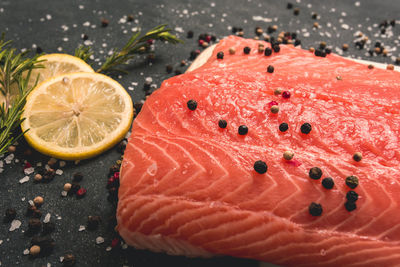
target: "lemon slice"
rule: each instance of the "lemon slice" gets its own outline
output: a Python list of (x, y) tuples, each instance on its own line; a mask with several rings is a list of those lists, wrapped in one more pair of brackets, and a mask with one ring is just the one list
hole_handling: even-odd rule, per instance
[[(55, 53), (53, 54), (47, 54), (39, 57), (38, 60), (43, 61), (39, 63), (44, 67), (32, 70), (30, 78), (28, 82), (28, 88), (32, 87), (38, 78), (38, 84), (47, 79), (55, 76), (67, 73), (78, 72), (94, 72), (90, 65), (81, 59), (77, 57), (66, 54)], [(10, 90), (11, 100), (19, 93), (18, 85), (15, 83), (11, 85)], [(4, 96), (0, 92), (0, 104), (4, 102), (5, 100)]]
[(21, 125), (23, 131), (30, 129), (24, 136), (32, 147), (42, 153), (59, 159), (74, 160), (90, 158), (101, 153), (114, 145), (123, 138), (129, 129), (133, 118), (133, 104), (130, 96), (119, 83), (105, 75), (94, 73), (79, 72), (61, 75), (48, 79), (37, 86), (29, 95), (22, 115), (25, 119)]

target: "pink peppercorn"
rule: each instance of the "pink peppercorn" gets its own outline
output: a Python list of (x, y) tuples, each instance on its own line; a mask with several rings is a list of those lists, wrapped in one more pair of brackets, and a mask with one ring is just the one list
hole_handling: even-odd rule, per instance
[(114, 238), (111, 243), (111, 247), (113, 247), (113, 248), (117, 246), (119, 243), (119, 239), (118, 238)]
[(278, 102), (274, 101), (272, 101), (268, 103), (268, 107), (271, 108), (273, 106), (278, 105)]
[(155, 42), (154, 41), (153, 39), (149, 39), (148, 41), (147, 39), (147, 43), (150, 45), (151, 45)]
[(290, 98), (291, 95), (289, 91), (285, 91), (282, 93), (282, 97), (286, 99)]
[(198, 41), (200, 46), (202, 46), (204, 42), (205, 41), (201, 39)]
[(115, 172), (113, 178), (116, 179), (114, 180), (119, 179), (119, 175), (120, 173), (119, 172)]
[(24, 169), (30, 168), (33, 166), (28, 162), (26, 162), (24, 166)]
[(205, 41), (209, 43), (211, 40), (211, 36), (209, 35), (207, 35), (205, 39)]
[(78, 193), (76, 193), (78, 197), (83, 197), (87, 192), (88, 191), (84, 188), (82, 187), (76, 192)]

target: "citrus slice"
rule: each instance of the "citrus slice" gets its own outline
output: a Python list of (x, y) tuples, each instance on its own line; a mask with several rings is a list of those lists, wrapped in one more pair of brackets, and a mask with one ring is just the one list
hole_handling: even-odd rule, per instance
[(95, 73), (78, 72), (61, 75), (49, 79), (39, 84), (28, 96), (22, 117), (26, 118), (21, 125), (22, 131), (29, 130), (24, 136), (31, 146), (42, 153), (56, 158), (70, 160), (86, 159), (99, 154), (113, 146), (124, 137), (130, 127), (133, 116), (133, 104), (130, 96), (119, 83), (107, 76)]
[[(55, 53), (53, 54), (47, 54), (39, 57), (38, 60), (43, 61), (38, 63), (44, 67), (42, 68), (33, 69), (31, 73), (30, 79), (28, 83), (28, 88), (32, 87), (38, 78), (38, 84), (43, 81), (47, 79), (58, 75), (75, 72), (94, 72), (90, 65), (81, 59), (77, 57), (66, 54)], [(14, 82), (11, 86), (10, 90), (11, 100), (19, 93), (18, 85)], [(4, 102), (5, 100), (4, 96), (0, 92), (0, 104)]]

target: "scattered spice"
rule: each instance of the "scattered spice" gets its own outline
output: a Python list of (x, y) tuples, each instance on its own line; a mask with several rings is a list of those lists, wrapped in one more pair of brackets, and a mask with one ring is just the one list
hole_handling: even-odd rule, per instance
[(346, 185), (352, 189), (356, 188), (358, 186), (359, 182), (358, 178), (355, 176), (353, 175), (346, 178)]
[(317, 13), (313, 12), (311, 17), (313, 18), (311, 19), (317, 19), (318, 15)]
[(318, 167), (314, 167), (309, 170), (309, 177), (312, 179), (317, 180), (321, 178), (322, 176), (322, 170)]
[(315, 52), (315, 48), (314, 47), (310, 47), (309, 50), (309, 52), (314, 53)]
[(351, 201), (347, 201), (344, 205), (345, 205), (346, 210), (350, 212), (356, 209), (357, 207), (355, 202)]
[(134, 20), (134, 16), (131, 14), (127, 16), (127, 20), (128, 22), (132, 22)]
[(356, 152), (355, 154), (354, 152), (353, 159), (354, 161), (359, 162), (362, 160), (362, 154), (360, 152)]
[(83, 174), (79, 172), (78, 172), (74, 174), (73, 177), (72, 181), (74, 182), (78, 182), (82, 181), (83, 177)]
[(172, 73), (173, 69), (173, 66), (171, 65), (167, 65), (166, 67), (166, 71), (168, 74)]
[(373, 69), (375, 67), (371, 64), (369, 64), (368, 67), (368, 69)]
[(44, 201), (43, 197), (39, 196), (38, 196), (34, 198), (33, 202), (34, 202), (36, 206), (40, 206), (42, 205)]
[(64, 257), (63, 262), (62, 260), (63, 266), (69, 266), (67, 267), (75, 265), (76, 261), (75, 256), (72, 254), (65, 254)]
[(272, 49), (268, 47), (266, 49), (265, 47), (264, 54), (266, 56), (270, 56), (272, 53)]
[(353, 202), (357, 201), (358, 199), (358, 194), (354, 191), (349, 191), (348, 193), (347, 191), (346, 198), (347, 200)]
[(275, 88), (274, 93), (276, 95), (278, 95), (282, 93), (282, 89), (278, 89), (280, 88), (276, 89)]
[(334, 181), (331, 177), (327, 177), (323, 179), (322, 182), (322, 186), (327, 189), (332, 189), (334, 186)]
[(241, 135), (246, 135), (248, 132), (248, 127), (244, 125), (240, 125), (238, 128), (238, 134)]
[(7, 150), (8, 150), (9, 153), (14, 153), (16, 150), (16, 146), (12, 145), (10, 145)]
[(225, 120), (221, 120), (223, 119), (219, 120), (218, 125), (220, 128), (225, 129), (227, 126), (227, 121)]
[(332, 51), (331, 48), (325, 48), (325, 52), (328, 56), (329, 53), (330, 55)]
[(323, 41), (319, 43), (321, 44), (319, 45), (320, 49), (325, 49), (327, 44), (325, 44), (327, 43)]
[(263, 44), (259, 44), (258, 47), (258, 51), (259, 53), (263, 53), (264, 51), (264, 45)]
[(70, 183), (65, 183), (63, 187), (63, 190), (67, 192), (71, 190), (72, 184)]
[(390, 64), (388, 64), (386, 68), (388, 70), (394, 70), (394, 65)]
[(299, 8), (295, 8), (293, 14), (297, 16), (298, 14), (299, 16), (300, 10)]
[(72, 182), (71, 185), (71, 187), (69, 191), (68, 192), (69, 196), (70, 195), (76, 194), (81, 187), (79, 184), (79, 183), (76, 182)]
[(217, 55), (217, 59), (223, 59), (224, 58), (224, 54), (221, 50), (221, 52), (218, 52)]
[(235, 48), (231, 47), (230, 49), (229, 47), (229, 52), (231, 55), (235, 54), (236, 51)]
[(109, 20), (108, 20), (104, 18), (102, 18), (101, 21), (101, 26), (103, 27), (107, 27), (109, 23)]
[(187, 108), (188, 106), (189, 110), (193, 110), (192, 111), (196, 110), (197, 106), (197, 102), (194, 100), (189, 100), (187, 103)]
[(33, 256), (35, 256), (39, 255), (39, 254), (41, 250), (41, 248), (37, 245), (33, 245), (29, 250), (29, 254)]
[(290, 98), (291, 95), (289, 91), (285, 91), (282, 93), (282, 97), (286, 99)]
[(87, 191), (85, 188), (81, 187), (76, 193), (77, 197), (80, 198), (84, 197), (86, 195)]
[(280, 48), (279, 44), (274, 44), (273, 47), (273, 51), (277, 53), (280, 52)]
[(326, 52), (319, 49), (316, 49), (314, 54), (316, 55), (314, 56), (322, 57), (326, 57)]
[(261, 36), (263, 32), (262, 28), (260, 27), (256, 27), (255, 30), (255, 34), (259, 36)]
[(209, 43), (204, 41), (203, 40), (202, 47), (205, 48), (209, 46)]
[(187, 38), (190, 38), (188, 39), (193, 38), (194, 34), (194, 32), (190, 30), (190, 31), (187, 32)]
[(42, 177), (43, 178), (41, 174), (37, 173), (36, 175), (35, 173), (34, 179), (37, 183), (38, 182), (42, 181)]
[(342, 77), (340, 76), (336, 76), (337, 81), (338, 80), (342, 80)]
[(268, 169), (268, 167), (266, 163), (263, 161), (259, 160), (254, 163), (254, 169), (257, 173), (262, 174), (266, 173)]
[(347, 51), (349, 47), (349, 45), (347, 44), (343, 44), (342, 46), (342, 50), (345, 51)]
[(291, 160), (294, 156), (294, 152), (290, 151), (285, 151), (283, 154), (283, 158), (286, 160)]
[(269, 73), (273, 73), (274, 71), (274, 67), (271, 65), (270, 64), (267, 68), (267, 72)]
[(248, 46), (244, 47), (243, 51), (245, 55), (246, 54), (249, 54), (251, 50), (250, 47), (246, 47)]
[(309, 213), (313, 216), (320, 216), (322, 214), (323, 210), (321, 204), (320, 204), (313, 202), (309, 205)]
[(319, 28), (319, 23), (318, 22), (314, 22), (313, 25), (314, 28)]
[(303, 123), (305, 124), (302, 124), (300, 129), (301, 131), (301, 133), (305, 134), (309, 134), (311, 132), (312, 128), (311, 124), (307, 123)]
[(293, 4), (291, 3), (287, 3), (287, 9), (292, 9), (293, 8)]
[(279, 112), (279, 106), (277, 105), (273, 105), (270, 109), (271, 113), (276, 114)]
[(279, 126), (279, 130), (282, 132), (286, 132), (289, 128), (288, 124), (286, 123), (281, 123)]

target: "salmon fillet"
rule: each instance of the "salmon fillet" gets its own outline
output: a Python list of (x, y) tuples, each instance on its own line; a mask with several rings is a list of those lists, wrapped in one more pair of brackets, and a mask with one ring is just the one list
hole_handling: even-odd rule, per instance
[[(259, 41), (230, 36), (220, 41), (209, 60), (198, 69), (166, 80), (159, 89), (148, 98), (134, 123), (122, 164), (117, 214), (119, 234), (132, 246), (177, 255), (197, 256), (228, 255), (255, 259), (285, 266), (400, 266), (400, 164), (399, 138), (400, 124), (400, 74), (395, 71), (371, 68), (333, 54), (322, 57), (289, 45), (280, 45), (280, 51), (268, 56), (258, 52)], [(349, 211), (345, 206), (348, 191), (357, 192), (356, 209)], [(321, 179), (310, 179), (310, 168), (318, 167), (322, 172)], [(360, 185), (352, 189), (346, 182), (349, 176), (357, 176)], [(333, 189), (326, 189), (320, 180), (330, 176), (334, 182)], [(321, 204), (322, 213), (316, 215), (311, 203)], [(289, 99), (273, 92), (277, 89), (290, 92)], [(283, 158), (284, 151), (292, 151), (295, 155), (290, 161)], [(188, 108), (188, 100), (195, 100), (198, 106), (194, 111)], [(239, 125), (247, 125), (248, 133), (244, 135), (238, 133)], [(362, 153), (362, 160), (358, 162), (353, 159), (354, 152)], [(301, 128), (306, 122), (312, 127), (308, 134)], [(277, 105), (280, 111), (275, 114), (270, 111), (271, 105)], [(219, 120), (226, 120), (227, 128), (219, 128)], [(287, 123), (289, 129), (283, 132), (279, 128), (282, 123)], [(242, 51), (246, 46), (251, 49), (248, 55)], [(235, 48), (236, 54), (229, 54), (229, 48)], [(273, 66), (273, 73), (267, 71), (268, 66)], [(254, 163), (262, 160), (266, 165)]]

